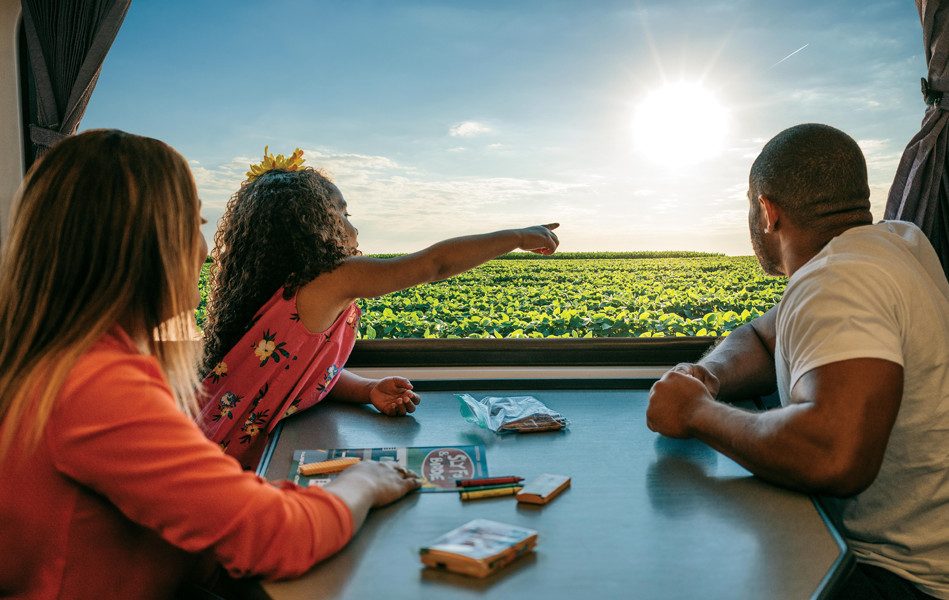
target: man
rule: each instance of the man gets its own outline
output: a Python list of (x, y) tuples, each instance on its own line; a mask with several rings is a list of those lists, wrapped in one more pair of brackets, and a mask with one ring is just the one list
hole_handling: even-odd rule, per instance
[[(771, 311), (733, 332), (697, 364), (679, 364), (652, 387), (646, 421), (651, 429), (667, 436), (701, 439), (762, 478), (798, 490), (819, 495), (858, 559), (858, 567), (844, 594), (862, 598), (949, 598), (949, 287), (932, 246), (914, 225), (897, 221), (872, 224), (865, 159), (854, 139), (827, 125), (807, 124), (786, 129), (767, 143), (750, 170), (749, 225), (755, 253), (767, 273), (790, 277), (783, 297)], [(748, 412), (721, 402), (771, 393), (777, 386), (782, 406), (765, 412)]]

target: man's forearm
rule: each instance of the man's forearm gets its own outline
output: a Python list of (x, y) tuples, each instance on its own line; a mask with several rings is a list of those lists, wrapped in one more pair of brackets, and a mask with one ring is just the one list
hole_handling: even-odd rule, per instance
[(776, 389), (774, 358), (770, 350), (751, 324), (747, 324), (735, 330), (702, 359), (698, 362), (719, 379), (720, 386), (718, 398), (724, 401), (742, 400), (755, 396), (766, 396)]
[(829, 440), (819, 434), (820, 429), (813, 427), (813, 406), (808, 404), (796, 404), (763, 413), (754, 413), (708, 399), (696, 412), (692, 421), (692, 435), (734, 460), (753, 473), (769, 481), (804, 492), (834, 494), (838, 475)]

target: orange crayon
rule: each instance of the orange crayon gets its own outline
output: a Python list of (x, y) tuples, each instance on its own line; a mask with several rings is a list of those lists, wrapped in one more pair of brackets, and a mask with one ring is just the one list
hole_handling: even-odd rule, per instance
[(361, 461), (360, 457), (344, 457), (335, 459), (305, 464), (299, 466), (298, 471), (301, 475), (308, 476), (333, 473), (339, 472)]

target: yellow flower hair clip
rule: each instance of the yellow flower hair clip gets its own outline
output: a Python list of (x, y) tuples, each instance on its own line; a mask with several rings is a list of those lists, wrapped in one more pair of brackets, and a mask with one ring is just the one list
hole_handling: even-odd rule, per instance
[(301, 148), (296, 148), (288, 158), (281, 154), (275, 156), (268, 153), (269, 146), (265, 146), (264, 157), (260, 163), (250, 165), (250, 169), (246, 174), (247, 182), (251, 182), (266, 172), (277, 169), (288, 171), (295, 171), (300, 170), (304, 163), (303, 152)]

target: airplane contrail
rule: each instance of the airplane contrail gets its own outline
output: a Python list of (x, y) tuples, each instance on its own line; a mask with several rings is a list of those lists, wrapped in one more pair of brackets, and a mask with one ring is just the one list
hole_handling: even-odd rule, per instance
[(778, 65), (787, 60), (796, 54), (800, 52), (809, 46), (809, 42), (804, 45), (786, 56), (769, 67), (768, 70)]

